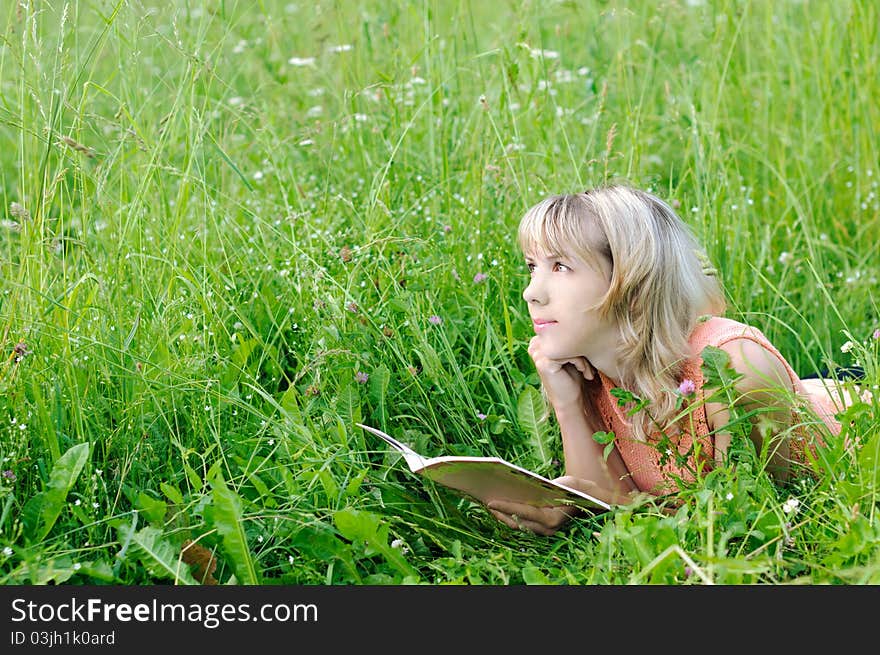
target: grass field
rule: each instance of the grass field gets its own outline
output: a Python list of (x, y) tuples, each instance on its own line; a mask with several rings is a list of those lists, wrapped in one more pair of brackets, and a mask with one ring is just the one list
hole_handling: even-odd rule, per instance
[(562, 453), (553, 422), (540, 422), (539, 382), (525, 348), (532, 331), (521, 295), (527, 274), (513, 236), (523, 210), (545, 195), (624, 179), (673, 202), (706, 246), (729, 296), (729, 316), (762, 329), (801, 375), (858, 363), (874, 388), (880, 381), (878, 285), (880, 226), (880, 11), (873, 0), (808, 1), (514, 2), (299, 2), (76, 0), (4, 3), (0, 17), (0, 266), (4, 286), (0, 301), (0, 579), (4, 584), (365, 584), (880, 583), (880, 406), (857, 403), (843, 419), (854, 450), (835, 440), (823, 452), (818, 474), (779, 487), (760, 470), (760, 455), (745, 451), (735, 471), (721, 467), (681, 495), (682, 505), (669, 514), (655, 501), (577, 520), (555, 538), (514, 533), (476, 505), (410, 475), (399, 459), (353, 424), (359, 421), (382, 428), (426, 454), (495, 454), (555, 478)]

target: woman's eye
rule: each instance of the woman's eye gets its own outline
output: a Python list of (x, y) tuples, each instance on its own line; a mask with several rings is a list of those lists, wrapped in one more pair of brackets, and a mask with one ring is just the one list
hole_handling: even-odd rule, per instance
[(526, 266), (529, 273), (530, 273), (534, 272), (535, 268), (535, 264), (530, 262), (526, 264)]
[(556, 262), (555, 265), (556, 270), (565, 271), (566, 271), (570, 270), (568, 266), (565, 264), (560, 262)]

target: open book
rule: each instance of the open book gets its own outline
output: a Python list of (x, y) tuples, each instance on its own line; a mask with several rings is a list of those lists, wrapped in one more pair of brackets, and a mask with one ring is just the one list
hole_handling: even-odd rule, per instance
[(507, 500), (539, 507), (566, 505), (576, 505), (593, 512), (611, 509), (607, 503), (579, 491), (556, 483), (535, 473), (495, 457), (445, 456), (426, 458), (420, 455), (407, 446), (378, 429), (357, 423), (359, 427), (380, 437), (400, 452), (412, 472), (420, 474), (442, 485), (462, 493), (485, 504), (493, 500)]

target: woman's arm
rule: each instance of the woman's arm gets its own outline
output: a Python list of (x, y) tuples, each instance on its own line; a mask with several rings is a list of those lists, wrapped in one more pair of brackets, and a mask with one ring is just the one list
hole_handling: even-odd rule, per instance
[[(732, 404), (746, 411), (757, 410), (757, 414), (752, 420), (751, 438), (759, 454), (767, 440), (768, 444), (768, 470), (777, 480), (787, 480), (789, 467), (789, 447), (787, 431), (792, 421), (793, 384), (785, 365), (781, 359), (758, 343), (748, 338), (737, 338), (720, 346), (728, 354), (731, 366), (742, 376), (734, 384)], [(729, 403), (712, 402), (706, 404), (706, 413), (710, 429), (715, 435), (715, 461), (720, 464), (726, 460), (732, 435), (724, 429), (731, 421), (731, 407)]]
[[(559, 483), (580, 490), (610, 504), (623, 504), (629, 502), (637, 490), (618, 451), (614, 448), (606, 460), (603, 455), (604, 446), (593, 439), (595, 433), (606, 429), (594, 403), (592, 390), (599, 382), (591, 363), (582, 357), (563, 361), (550, 359), (543, 355), (538, 337), (531, 339), (529, 350), (558, 423), (562, 439), (566, 475), (555, 480)], [(538, 508), (500, 500), (487, 503), (494, 516), (514, 529), (527, 529), (540, 534), (550, 535), (556, 532), (578, 510), (567, 506)]]
[(617, 449), (613, 448), (607, 459), (604, 458), (604, 446), (593, 438), (594, 433), (607, 430), (594, 404), (588, 385), (585, 385), (583, 400), (575, 405), (554, 409), (562, 440), (566, 476), (591, 482), (610, 492), (628, 493), (637, 490)]

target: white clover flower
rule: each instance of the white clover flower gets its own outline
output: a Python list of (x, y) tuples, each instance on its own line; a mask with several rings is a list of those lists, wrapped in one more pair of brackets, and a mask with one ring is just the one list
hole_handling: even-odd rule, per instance
[(728, 501), (732, 500), (734, 498), (734, 494), (732, 492), (728, 492), (725, 497)]
[(7, 546), (5, 547), (4, 547), (2, 552), (4, 556), (8, 557), (12, 555), (13, 554), (13, 550), (11, 547)]
[(796, 511), (800, 503), (798, 499), (792, 497), (785, 501), (782, 507), (784, 513), (790, 514)]
[(851, 351), (854, 345), (852, 341), (847, 341), (841, 346), (840, 351), (843, 353), (847, 353)]

